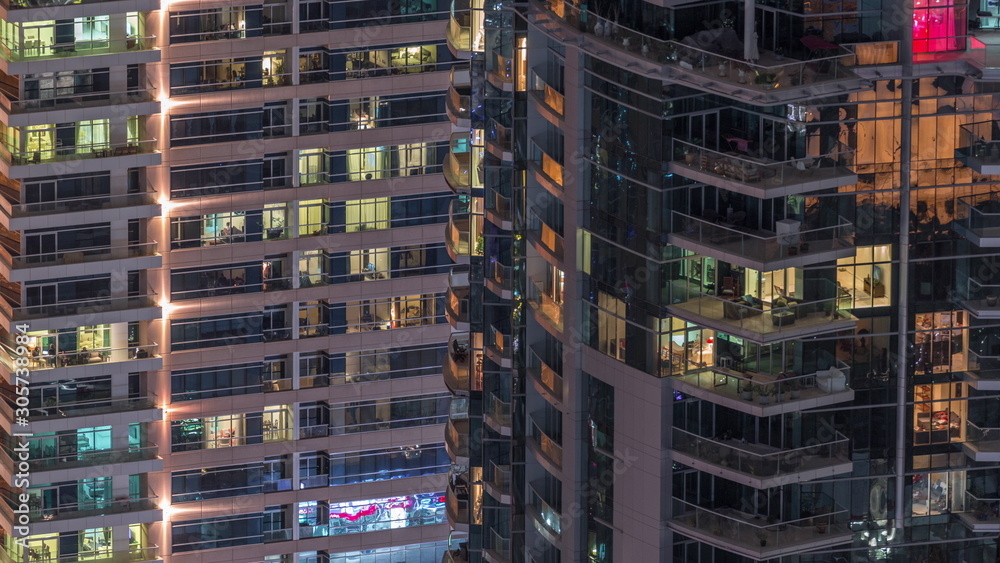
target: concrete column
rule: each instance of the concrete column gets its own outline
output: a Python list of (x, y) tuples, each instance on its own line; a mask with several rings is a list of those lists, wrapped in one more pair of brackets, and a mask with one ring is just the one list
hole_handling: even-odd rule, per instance
[(291, 354), (289, 358), (290, 365), (288, 370), (292, 379), (292, 389), (296, 390), (300, 389), (300, 379), (302, 375), (300, 367), (300, 361), (301, 352), (296, 351)]

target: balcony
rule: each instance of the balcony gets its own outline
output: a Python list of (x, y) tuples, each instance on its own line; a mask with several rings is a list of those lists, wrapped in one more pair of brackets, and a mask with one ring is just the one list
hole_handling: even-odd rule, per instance
[(445, 442), (448, 453), (454, 463), (460, 465), (468, 465), (470, 456), (470, 438), (471, 424), (469, 419), (459, 419), (449, 418), (445, 428)]
[(511, 355), (513, 343), (510, 335), (505, 333), (500, 329), (490, 324), (485, 335), (485, 347), (486, 355), (496, 364), (504, 368), (508, 368), (512, 367), (512, 355)]
[(961, 283), (964, 275), (960, 274), (958, 300), (962, 307), (972, 313), (976, 318), (985, 320), (1000, 319), (1000, 283), (987, 284), (976, 278), (965, 278), (965, 283)]
[(553, 506), (536, 491), (545, 487), (540, 483), (528, 484), (530, 502), (525, 503), (525, 513), (535, 521), (534, 529), (543, 535), (550, 543), (557, 544), (561, 541), (561, 510)]
[[(473, 352), (471, 339), (468, 332), (452, 333), (449, 342), (449, 349), (443, 365), (443, 375), (445, 383), (454, 396), (467, 396), (473, 388), (473, 384), (471, 376), (471, 368)], [(474, 387), (482, 387), (478, 385)]]
[(460, 86), (452, 83), (448, 91), (446, 101), (446, 111), (451, 121), (455, 127), (467, 131), (471, 128), (471, 88), (468, 86)]
[[(97, 195), (44, 202), (11, 205), (10, 212), (11, 219), (10, 227), (15, 230), (20, 230), (63, 225), (58, 221), (65, 219), (59, 215), (73, 213), (75, 222), (83, 223), (105, 221), (126, 216), (130, 218), (158, 217), (161, 213), (161, 207), (157, 200), (155, 191), (143, 193), (111, 195)], [(126, 208), (131, 210), (123, 213)]]
[[(486, 78), (489, 83), (498, 89), (507, 92), (512, 92), (514, 84), (513, 60), (500, 54), (496, 49), (487, 54), (487, 59)], [(521, 85), (520, 90), (525, 90), (523, 78), (520, 81)]]
[[(154, 445), (146, 446), (131, 446), (127, 448), (81, 452), (72, 453), (65, 452), (55, 456), (30, 456), (29, 464), (32, 472), (50, 471), (56, 469), (60, 470), (101, 465), (114, 465), (126, 463), (158, 459), (159, 446)], [(7, 455), (12, 456), (8, 451)]]
[(498, 534), (495, 530), (491, 529), (489, 539), (482, 553), (483, 559), (490, 563), (510, 563), (512, 560), (511, 545), (510, 538), (504, 538)]
[(535, 454), (536, 459), (551, 467), (546, 469), (555, 475), (561, 474), (562, 464), (562, 447), (558, 442), (549, 436), (535, 423), (533, 418), (529, 414), (528, 419), (528, 438), (526, 442), (528, 446)]
[(562, 332), (563, 328), (563, 304), (553, 299), (548, 290), (539, 282), (529, 278), (527, 286), (526, 299), (537, 315), (549, 323), (557, 332)]
[(42, 150), (24, 151), (12, 151), (8, 145), (0, 145), (0, 160), (9, 166), (7, 175), (14, 180), (24, 177), (29, 173), (27, 166), (52, 165), (31, 169), (31, 175), (39, 175), (49, 173), (56, 174), (65, 173), (65, 166), (54, 166), (60, 163), (75, 162), (74, 173), (85, 173), (118, 168), (127, 168), (160, 165), (161, 156), (157, 149), (157, 140), (148, 140), (117, 144), (80, 145)]
[[(133, 37), (122, 40), (108, 40), (88, 42), (78, 42), (29, 47), (4, 44), (0, 45), (0, 58), (11, 63), (31, 61), (52, 60), (88, 56), (119, 54), (133, 52), (150, 51), (156, 49), (156, 36)], [(159, 58), (154, 59), (129, 61), (130, 63), (151, 62), (157, 62)]]
[(491, 392), (487, 401), (484, 416), (484, 422), (497, 433), (503, 436), (511, 436), (512, 431), (511, 420), (511, 403), (504, 401)]
[(563, 93), (548, 84), (537, 72), (532, 70), (530, 80), (530, 93), (533, 99), (560, 120), (564, 117), (565, 105), (565, 99)]
[(564, 257), (564, 241), (563, 236), (559, 234), (539, 217), (533, 208), (528, 210), (528, 226), (527, 230), (530, 242), (550, 263), (561, 264)]
[(853, 329), (857, 321), (848, 311), (849, 299), (845, 298), (836, 284), (827, 280), (806, 280), (805, 287), (812, 289), (808, 293), (813, 296), (811, 301), (806, 301), (801, 298), (780, 298), (768, 303), (755, 298), (751, 303), (744, 297), (729, 298), (693, 292), (686, 294), (689, 300), (666, 307), (670, 313), (691, 322), (760, 343), (769, 343)]
[[(106, 516), (155, 510), (159, 512), (158, 499), (154, 496), (147, 498), (127, 498), (110, 501), (93, 501), (71, 504), (66, 504), (55, 507), (46, 507), (38, 506), (40, 499), (33, 496), (29, 502), (29, 517), (35, 522), (48, 522), (98, 516)], [(10, 499), (6, 502), (8, 508), (15, 509), (18, 504), (10, 505), (14, 500)]]
[(467, 268), (463, 271), (458, 271), (454, 267), (449, 274), (449, 285), (445, 293), (445, 311), (449, 324), (457, 331), (468, 332), (470, 328), (470, 303), (471, 289), (469, 279), (469, 273)]
[(485, 216), (488, 221), (503, 230), (509, 231), (513, 229), (512, 216), (512, 207), (511, 198), (504, 195), (495, 190), (488, 190), (485, 196)]
[(541, 358), (533, 347), (529, 349), (528, 367), (527, 372), (533, 383), (536, 390), (547, 400), (559, 409), (562, 405), (563, 393), (563, 381), (561, 375)]
[(451, 149), (445, 156), (442, 167), (445, 180), (454, 193), (461, 195), (471, 194), (472, 188), (472, 152), (457, 152)]
[[(128, 552), (104, 553), (91, 552), (61, 556), (57, 555), (47, 559), (34, 559), (34, 563), (139, 563), (163, 560), (158, 551), (158, 546), (141, 547), (137, 545), (130, 547)], [(0, 550), (0, 563), (23, 563), (29, 561), (28, 555), (20, 556), (13, 554), (8, 554), (6, 550)]]
[(449, 48), (458, 59), (469, 59), (474, 52), (482, 52), (484, 48), (484, 16), (482, 0), (458, 0), (452, 3), (451, 12), (446, 35)]
[[(158, 344), (153, 344), (123, 348), (96, 348), (85, 352), (81, 350), (68, 350), (58, 351), (53, 357), (46, 352), (39, 356), (33, 356), (30, 360), (29, 368), (32, 372), (55, 369), (74, 368), (92, 365), (100, 365), (141, 360), (154, 360), (147, 369), (136, 365), (134, 371), (149, 371), (156, 368), (153, 364), (162, 366), (158, 352)], [(3, 349), (8, 357), (1, 360), (5, 365), (12, 366), (11, 359), (18, 357), (10, 348), (4, 345)], [(107, 369), (102, 366), (101, 371)]]
[(812, 516), (806, 516), (807, 511), (803, 509), (799, 518), (782, 520), (769, 525), (759, 514), (750, 514), (734, 508), (722, 508), (712, 509), (700, 507), (674, 497), (673, 502), (673, 513), (675, 517), (668, 521), (668, 526), (681, 534), (709, 544), (723, 550), (761, 561), (788, 555), (795, 555), (821, 548), (849, 543), (854, 535), (848, 524), (848, 512), (828, 499), (813, 501), (827, 503), (820, 508), (814, 508)]
[(966, 510), (957, 514), (961, 522), (974, 533), (986, 533), (995, 534), (1000, 532), (1000, 520), (996, 507), (1000, 506), (1000, 498), (981, 498), (967, 491), (965, 495), (965, 504)]
[(449, 523), (454, 531), (469, 532), (470, 516), (470, 487), (466, 478), (459, 476), (450, 481), (446, 491), (446, 511)]
[[(581, 10), (570, 1), (549, 0), (535, 4), (560, 19), (572, 30), (581, 30), (588, 35), (589, 50), (596, 55), (605, 50), (604, 59), (622, 65), (635, 66), (640, 60), (653, 67), (663, 66), (664, 75), (700, 90), (706, 90), (760, 105), (771, 105), (799, 99), (832, 94), (841, 94), (863, 88), (866, 83), (850, 69), (856, 63), (856, 56), (846, 48), (822, 42), (815, 54), (829, 46), (834, 53), (830, 56), (813, 58), (809, 60), (797, 60), (786, 57), (779, 61), (773, 52), (763, 51), (757, 63), (746, 63), (741, 56), (730, 57), (694, 46), (692, 42), (667, 41), (618, 26), (595, 12)], [(615, 49), (616, 53), (606, 54), (606, 46)]]
[(746, 443), (733, 439), (723, 441), (700, 436), (678, 428), (673, 428), (672, 448), (675, 460), (683, 464), (721, 477), (727, 480), (763, 490), (774, 487), (813, 480), (851, 472), (853, 466), (849, 456), (849, 439), (838, 432), (831, 430), (831, 441), (821, 442), (816, 437), (801, 440), (809, 446), (787, 449), (764, 444)]
[(484, 280), (484, 284), (488, 290), (504, 299), (511, 299), (513, 294), (512, 292), (513, 282), (513, 268), (502, 264), (493, 258), (490, 261), (486, 266), (487, 270)]
[(954, 156), (969, 168), (983, 175), (995, 175), (1000, 174), (1000, 139), (994, 138), (994, 132), (997, 126), (997, 121), (983, 121), (961, 125), (962, 135), (965, 139), (965, 146), (956, 149)]
[(124, 246), (112, 246), (81, 248), (30, 255), (21, 255), (13, 258), (13, 268), (17, 269), (42, 266), (67, 265), (74, 265), (82, 263), (156, 256), (158, 249), (158, 243), (154, 242), (135, 244)]
[(968, 383), (972, 387), (980, 391), (1000, 391), (1000, 357), (994, 356), (984, 356), (979, 354), (972, 350), (969, 350), (968, 357), (968, 368), (963, 377)]
[(529, 144), (530, 157), (529, 162), (529, 167), (534, 173), (536, 180), (551, 193), (558, 198), (561, 197), (564, 189), (564, 183), (565, 169), (560, 160), (543, 150), (534, 139)]
[(484, 482), (485, 491), (492, 497), (499, 502), (503, 504), (511, 504), (511, 465), (498, 465), (490, 460), (488, 473), (489, 477)]
[(855, 184), (859, 179), (853, 168), (854, 151), (838, 142), (841, 151), (815, 155), (805, 155), (780, 161), (762, 157), (752, 157), (745, 153), (716, 151), (675, 138), (675, 151), (684, 153), (683, 157), (670, 163), (670, 172), (697, 181), (756, 198), (765, 199), (794, 195)]
[[(954, 230), (971, 241), (975, 245), (981, 248), (1000, 248), (1000, 192), (959, 198), (954, 225)], [(998, 163), (996, 174), (1000, 174), (1000, 163)], [(1000, 144), (996, 144), (999, 151)]]
[(482, 215), (471, 212), (470, 203), (459, 200), (453, 200), (450, 205), (446, 236), (446, 248), (451, 258), (458, 264), (469, 264), (472, 255), (481, 256), (483, 252), (483, 244), (481, 240), (482, 224)]
[(693, 252), (706, 255), (723, 261), (764, 272), (794, 267), (800, 267), (855, 256), (854, 225), (841, 216), (837, 225), (802, 232), (800, 222), (791, 220), (777, 221), (777, 233), (754, 230), (741, 226), (745, 212), (735, 212), (728, 218), (719, 217), (712, 220), (703, 219), (675, 211), (672, 215), (674, 230), (668, 237), (669, 243)]
[(155, 417), (148, 421), (162, 420), (158, 398), (154, 395), (147, 397), (109, 399), (85, 401), (65, 402), (47, 406), (40, 406), (30, 409), (30, 419), (33, 424), (39, 421), (63, 419), (85, 416), (142, 411), (144, 410), (155, 411)]
[(850, 367), (838, 360), (836, 367), (806, 375), (780, 374), (776, 377), (772, 375), (715, 366), (707, 370), (696, 370), (672, 379), (674, 390), (757, 417), (765, 417), (848, 402), (854, 400), (854, 390), (848, 386)]
[(160, 307), (155, 294), (138, 296), (97, 298), (63, 302), (47, 305), (13, 308), (13, 322), (45, 320), (45, 322), (31, 324), (35, 329), (60, 328), (52, 325), (63, 321), (54, 318), (82, 315), (89, 315), (88, 321), (97, 324), (104, 322), (100, 314), (128, 312), (130, 314), (122, 315), (113, 322), (130, 322), (156, 319), (160, 317)]
[(124, 109), (115, 106), (128, 105), (129, 115), (149, 115), (160, 113), (160, 103), (156, 98), (156, 90), (150, 86), (145, 89), (132, 89), (117, 92), (101, 91), (74, 92), (66, 94), (59, 90), (60, 95), (46, 98), (15, 100), (8, 102), (3, 98), (0, 103), (8, 113), (10, 118), (10, 127), (22, 127), (36, 124), (32, 116), (46, 112), (59, 111), (65, 122), (74, 122), (103, 117), (111, 118)]
[(967, 457), (977, 462), (1000, 462), (1000, 428), (992, 427), (982, 427), (970, 421), (966, 423), (966, 441), (962, 444), (962, 448)]

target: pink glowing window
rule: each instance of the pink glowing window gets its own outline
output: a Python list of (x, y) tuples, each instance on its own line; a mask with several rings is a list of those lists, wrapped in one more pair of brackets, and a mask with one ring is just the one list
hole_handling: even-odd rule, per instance
[(964, 50), (965, 46), (966, 24), (966, 17), (967, 9), (964, 3), (953, 0), (914, 0), (913, 43), (913, 53)]

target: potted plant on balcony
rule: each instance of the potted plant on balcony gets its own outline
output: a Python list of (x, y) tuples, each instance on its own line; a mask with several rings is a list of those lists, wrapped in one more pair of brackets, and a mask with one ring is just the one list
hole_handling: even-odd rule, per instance
[(800, 398), (801, 384), (801, 380), (797, 378), (795, 373), (790, 371), (781, 372), (780, 378), (785, 380), (785, 386), (789, 393), (789, 398), (793, 400)]
[(762, 547), (766, 546), (768, 537), (766, 530), (760, 529), (756, 531), (757, 538), (759, 539), (760, 545)]
[(740, 382), (740, 387), (742, 400), (751, 401), (753, 400), (754, 383), (753, 385), (752, 379), (748, 379), (748, 380)]
[(771, 396), (774, 394), (774, 390), (772, 386), (768, 385), (758, 384), (754, 384), (754, 390), (758, 398), (758, 400), (761, 405), (765, 405), (770, 404), (771, 400)]
[(1000, 299), (997, 295), (988, 295), (987, 297), (986, 295), (986, 300), (987, 306), (991, 307), (995, 307), (998, 303), (998, 299)]

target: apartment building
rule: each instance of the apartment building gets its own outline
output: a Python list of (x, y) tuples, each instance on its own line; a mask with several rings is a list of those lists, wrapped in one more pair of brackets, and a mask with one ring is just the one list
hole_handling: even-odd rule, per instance
[(533, 562), (991, 562), (997, 559), (1000, 341), (997, 271), (1000, 131), (997, 120), (1000, 41), (995, 6), (987, 3), (900, 1), (868, 2), (581, 2), (557, 0), (454, 3), (447, 38), (456, 57), (470, 60), (471, 81), (454, 75), (448, 109), (459, 140), (452, 142), (445, 178), (460, 196), (448, 224), (448, 244), (458, 263), (470, 263), (468, 277), (452, 277), (450, 291), (469, 322), (454, 323), (444, 379), (462, 407), (450, 412), (446, 445), (460, 475), (449, 482), (449, 524), (469, 536), (444, 561)]
[[(0, 560), (16, 563), (98, 561), (207, 561), (311, 563), (439, 561), (449, 543), (445, 494), (450, 466), (443, 435), (452, 399), (440, 375), (450, 334), (443, 302), (453, 268), (443, 233), (454, 198), (441, 170), (453, 131), (445, 110), (451, 75), (469, 71), (444, 42), (449, 5), (432, 0), (393, 2), (308, 0), (249, 5), (225, 1), (58, 2), (16, 0), (1, 7), (0, 151), (3, 372), (14, 394), (13, 366), (29, 367), (27, 420), (5, 406), (0, 474), (7, 496), (0, 517), (4, 548)], [(18, 444), (26, 442), (29, 483), (16, 485)]]

